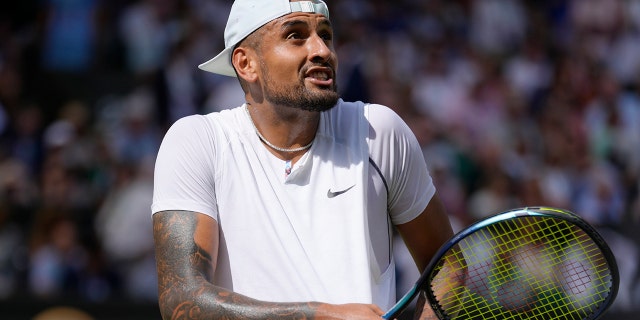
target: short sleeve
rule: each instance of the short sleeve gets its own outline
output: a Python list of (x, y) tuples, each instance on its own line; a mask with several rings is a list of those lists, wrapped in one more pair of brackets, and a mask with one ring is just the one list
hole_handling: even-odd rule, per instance
[(369, 144), (371, 157), (378, 165), (388, 184), (388, 206), (391, 219), (394, 224), (401, 224), (409, 222), (422, 213), (434, 195), (436, 190), (426, 164), (422, 150), (414, 134), (405, 122), (392, 110), (386, 106), (371, 104), (368, 108), (367, 116), (370, 124)]
[(214, 183), (215, 148), (213, 143), (215, 138), (206, 117), (199, 115), (193, 115), (181, 119), (174, 123), (167, 132), (161, 144), (155, 164), (153, 201), (151, 209), (152, 213), (169, 210), (191, 211), (203, 213), (217, 219), (217, 210)]

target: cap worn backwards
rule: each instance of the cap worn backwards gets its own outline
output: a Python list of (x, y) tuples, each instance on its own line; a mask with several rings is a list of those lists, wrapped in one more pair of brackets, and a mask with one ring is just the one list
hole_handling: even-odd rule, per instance
[(253, 32), (267, 23), (277, 18), (293, 12), (305, 12), (321, 14), (329, 18), (329, 12), (325, 3), (321, 0), (289, 2), (289, 0), (235, 0), (232, 6), (224, 33), (225, 49), (216, 56), (208, 61), (203, 63), (198, 66), (202, 70), (227, 76), (236, 77), (236, 73), (231, 62), (231, 55), (236, 45)]

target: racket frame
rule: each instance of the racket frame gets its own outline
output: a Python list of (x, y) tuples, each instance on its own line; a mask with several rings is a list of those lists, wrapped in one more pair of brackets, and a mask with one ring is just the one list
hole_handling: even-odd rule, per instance
[(438, 303), (434, 293), (430, 288), (422, 289), (430, 280), (433, 272), (440, 262), (440, 260), (448, 251), (462, 240), (479, 230), (502, 221), (526, 217), (541, 216), (562, 219), (583, 230), (594, 242), (602, 252), (611, 273), (611, 286), (610, 293), (604, 301), (600, 304), (599, 308), (592, 313), (590, 318), (583, 320), (595, 320), (600, 318), (613, 302), (617, 294), (619, 283), (618, 267), (614, 256), (603, 237), (598, 233), (594, 227), (575, 214), (566, 210), (550, 207), (538, 206), (540, 207), (526, 207), (508, 210), (494, 215), (477, 222), (458, 232), (448, 241), (441, 246), (418, 279), (406, 294), (381, 317), (385, 319), (394, 319), (402, 313), (419, 293), (424, 290), (429, 304), (440, 320), (450, 319), (443, 311)]

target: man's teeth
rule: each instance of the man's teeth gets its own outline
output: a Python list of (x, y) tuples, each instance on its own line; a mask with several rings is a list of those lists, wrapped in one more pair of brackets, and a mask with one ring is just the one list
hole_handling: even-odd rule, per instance
[(314, 72), (310, 74), (310, 78), (311, 77), (315, 79), (321, 80), (325, 80), (329, 79), (329, 75), (327, 73), (323, 72)]

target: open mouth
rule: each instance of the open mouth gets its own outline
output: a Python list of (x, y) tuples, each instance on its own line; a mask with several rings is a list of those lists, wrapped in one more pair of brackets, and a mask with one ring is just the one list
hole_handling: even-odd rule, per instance
[(313, 84), (320, 86), (329, 86), (333, 84), (333, 72), (328, 68), (311, 68), (306, 74), (306, 79)]
[(325, 81), (329, 79), (330, 77), (330, 76), (327, 72), (317, 71), (316, 71), (309, 74), (309, 77), (320, 81)]

